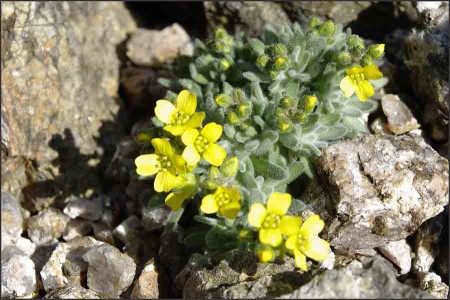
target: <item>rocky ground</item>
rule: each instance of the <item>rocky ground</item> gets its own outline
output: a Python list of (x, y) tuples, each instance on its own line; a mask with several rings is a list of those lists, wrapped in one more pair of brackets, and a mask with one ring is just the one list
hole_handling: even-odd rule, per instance
[[(448, 64), (448, 6), (439, 2), (420, 3), (314, 2), (277, 3), (265, 2), (146, 3), (92, 2), (6, 2), (2, 4), (1, 26), (2, 88), (1, 119), (2, 167), (1, 204), (1, 297), (84, 298), (269, 298), (448, 298), (448, 115), (449, 111)], [(206, 38), (215, 26), (221, 25), (231, 32), (245, 31), (257, 36), (263, 25), (297, 21), (303, 24), (312, 14), (342, 23), (370, 42), (385, 42), (387, 54), (382, 69), (391, 82), (376, 96), (381, 108), (367, 120), (371, 132), (351, 140), (339, 141), (324, 149), (317, 162), (318, 176), (301, 195), (308, 207), (303, 214), (318, 213), (327, 221), (325, 236), (333, 247), (333, 255), (310, 273), (298, 272), (289, 256), (282, 262), (263, 264), (247, 253), (235, 251), (207, 265), (199, 264), (192, 250), (181, 245), (173, 232), (162, 230), (170, 213), (166, 207), (151, 208), (147, 205), (152, 193), (149, 183), (130, 178), (140, 147), (134, 135), (148, 123), (155, 101), (165, 94), (165, 89), (156, 82), (157, 78), (172, 76), (165, 66), (181, 54), (192, 54), (192, 38)]]

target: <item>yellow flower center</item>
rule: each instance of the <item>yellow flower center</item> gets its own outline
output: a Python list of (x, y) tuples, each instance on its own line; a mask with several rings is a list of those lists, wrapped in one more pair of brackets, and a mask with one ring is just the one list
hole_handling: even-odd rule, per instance
[(273, 229), (278, 227), (280, 223), (281, 219), (281, 218), (279, 215), (275, 214), (267, 214), (267, 215), (264, 219), (263, 224), (262, 222), (262, 227), (266, 229)]
[(219, 207), (222, 207), (230, 203), (231, 201), (230, 197), (227, 193), (223, 192), (215, 196), (215, 198), (216, 202)]
[(156, 168), (160, 171), (165, 171), (172, 166), (172, 164), (170, 160), (167, 156), (159, 155), (156, 165)]
[(189, 120), (190, 116), (181, 111), (176, 111), (172, 117), (172, 124), (180, 125), (184, 124)]
[(200, 154), (204, 152), (209, 146), (209, 142), (204, 137), (200, 135), (201, 136), (198, 136), (194, 144), (196, 149)]
[(296, 248), (303, 252), (307, 249), (310, 248), (310, 239), (307, 237), (301, 234), (298, 234)]
[(357, 84), (366, 79), (365, 78), (365, 77), (363, 73), (359, 73), (355, 74), (349, 75), (352, 80)]

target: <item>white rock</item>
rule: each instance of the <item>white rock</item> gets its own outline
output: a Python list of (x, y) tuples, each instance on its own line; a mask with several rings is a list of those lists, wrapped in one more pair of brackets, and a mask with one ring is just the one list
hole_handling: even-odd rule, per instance
[(29, 258), (20, 254), (20, 252), (11, 251), (9, 255), (2, 251), (1, 281), (1, 297), (19, 297), (30, 298), (36, 290), (36, 275), (34, 262)]
[(71, 197), (68, 201), (67, 205), (64, 209), (64, 213), (73, 219), (79, 217), (88, 220), (93, 221), (97, 220), (101, 218), (103, 213), (103, 197), (99, 197), (94, 199), (88, 199), (73, 197)]
[(383, 246), (379, 247), (379, 250), (393, 263), (400, 268), (400, 274), (404, 274), (408, 273), (411, 269), (411, 246), (403, 238), (403, 240), (391, 242)]

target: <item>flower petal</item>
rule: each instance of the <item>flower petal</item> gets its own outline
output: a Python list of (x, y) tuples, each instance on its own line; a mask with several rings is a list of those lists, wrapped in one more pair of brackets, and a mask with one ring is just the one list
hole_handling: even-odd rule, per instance
[(292, 200), (292, 196), (287, 193), (283, 193), (275, 192), (270, 195), (268, 200), (267, 203), (267, 209), (269, 213), (271, 213), (281, 215), (285, 215), (288, 210)]
[(156, 168), (156, 165), (158, 161), (158, 155), (154, 154), (144, 154), (146, 155), (141, 155), (136, 158), (135, 160), (135, 164), (137, 168), (136, 171), (140, 176), (148, 176), (153, 175), (158, 172), (158, 168)]
[(347, 76), (343, 78), (340, 83), (340, 89), (344, 92), (344, 96), (347, 98), (348, 98), (353, 95), (354, 91), (355, 93), (354, 81), (348, 76)]
[(195, 94), (192, 93), (188, 90), (182, 90), (178, 95), (177, 97), (176, 104), (178, 110), (190, 116), (191, 115), (195, 112), (197, 105), (197, 100)]
[(198, 165), (196, 164), (200, 161), (201, 157), (200, 155), (193, 145), (188, 145), (184, 150), (182, 154), (182, 156), (187, 163), (188, 165), (193, 166)]
[(350, 75), (362, 73), (364, 72), (364, 68), (363, 68), (359, 66), (355, 66), (346, 70), (346, 75)]
[(196, 128), (201, 127), (202, 123), (205, 118), (205, 112), (195, 112), (191, 117), (184, 125), (189, 128)]
[(194, 143), (199, 135), (199, 131), (197, 129), (189, 128), (185, 130), (181, 137), (183, 143), (187, 146), (193, 144), (195, 144)]
[(374, 89), (370, 82), (366, 80), (361, 81), (356, 87), (356, 94), (359, 99), (363, 102), (364, 102), (374, 94)]
[(373, 80), (382, 78), (383, 76), (383, 74), (381, 73), (376, 65), (369, 65), (365, 67), (364, 68), (364, 77), (367, 79)]
[(211, 165), (216, 166), (220, 166), (223, 162), (227, 155), (226, 151), (220, 146), (219, 145), (214, 143), (215, 144), (210, 144), (208, 148), (203, 152), (203, 156), (207, 162), (208, 161)]
[(172, 162), (174, 166), (177, 173), (184, 173), (186, 168), (185, 167), (186, 161), (179, 155), (175, 155), (175, 154), (170, 158), (172, 158)]
[(169, 157), (171, 157), (173, 154), (173, 150), (170, 144), (170, 142), (165, 139), (158, 138), (154, 138), (151, 142), (155, 150), (155, 154), (156, 153)]
[(325, 224), (323, 220), (321, 219), (319, 215), (315, 214), (306, 219), (300, 229), (300, 234), (301, 234), (308, 237), (318, 235), (323, 229)]
[(185, 200), (189, 198), (189, 193), (182, 192), (176, 193), (172, 192), (167, 196), (165, 200), (165, 204), (169, 207), (174, 211), (177, 211), (181, 206)]
[(167, 171), (163, 171), (165, 172), (159, 172), (156, 177), (154, 183), (154, 188), (156, 192), (168, 192), (177, 184), (177, 180), (176, 176)]
[(266, 247), (261, 247), (257, 250), (257, 254), (260, 260), (260, 262), (266, 263), (267, 262), (273, 261), (275, 254), (272, 248), (265, 246)]
[(300, 228), (302, 222), (302, 218), (297, 216), (284, 216), (281, 218), (281, 222), (279, 227), (283, 235), (289, 236), (294, 234), (298, 232)]
[(221, 137), (223, 130), (222, 126), (214, 122), (212, 122), (207, 124), (206, 124), (204, 128), (202, 129), (201, 134), (203, 137), (207, 139), (210, 143), (214, 143)]
[(232, 220), (236, 219), (237, 215), (241, 208), (241, 206), (239, 202), (232, 202), (220, 208), (220, 214), (225, 217)]
[(308, 246), (305, 250), (304, 248), (304, 254), (310, 258), (311, 258), (317, 261), (322, 261), (328, 258), (330, 251), (330, 246), (328, 242), (318, 237), (314, 237), (310, 242), (309, 247)]
[(273, 229), (260, 229), (259, 234), (259, 239), (261, 243), (270, 245), (273, 247), (277, 247), (281, 244), (283, 240), (281, 232), (281, 230), (277, 228)]
[(168, 125), (164, 127), (164, 130), (168, 131), (170, 133), (175, 136), (181, 136), (183, 134), (187, 127), (182, 125)]
[(172, 116), (175, 111), (176, 111), (176, 107), (170, 102), (166, 100), (162, 99), (157, 101), (156, 104), (155, 110), (155, 114), (159, 120), (166, 124), (170, 124), (172, 121)]
[(285, 243), (286, 248), (290, 250), (294, 250), (296, 247), (296, 245), (298, 237), (295, 233), (294, 235), (289, 236)]
[(213, 195), (211, 194), (209, 194), (202, 199), (202, 202), (200, 207), (201, 211), (207, 214), (209, 214), (216, 213), (218, 210), (218, 206)]
[(295, 249), (294, 252), (295, 263), (296, 267), (300, 268), (301, 270), (306, 271), (308, 270), (306, 259), (306, 256), (299, 251), (300, 250)]
[(267, 214), (267, 211), (264, 205), (260, 203), (253, 203), (248, 214), (248, 221), (251, 226), (258, 228), (260, 228), (262, 223), (264, 219)]

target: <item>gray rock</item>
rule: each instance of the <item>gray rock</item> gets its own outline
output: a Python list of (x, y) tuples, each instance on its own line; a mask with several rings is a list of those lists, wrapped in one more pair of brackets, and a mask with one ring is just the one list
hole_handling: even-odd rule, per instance
[(20, 205), (18, 199), (11, 194), (12, 193), (7, 192), (2, 189), (1, 192), (1, 230), (2, 238), (7, 236), (13, 239), (19, 238), (23, 231), (23, 218)]
[(393, 133), (387, 128), (387, 122), (386, 118), (382, 117), (377, 117), (370, 125), (370, 129), (372, 133), (377, 134), (381, 134), (388, 135)]
[(359, 262), (355, 261), (344, 267), (325, 272), (315, 277), (309, 282), (290, 294), (281, 296), (280, 299), (319, 299), (323, 298), (334, 299), (353, 299), (374, 298), (378, 299), (382, 298), (395, 299), (393, 298), (416, 299), (431, 298), (428, 293), (401, 283), (396, 278), (396, 272), (390, 264), (384, 260), (376, 257), (368, 263), (364, 265)]
[(34, 262), (29, 258), (20, 250), (13, 246), (8, 246), (1, 252), (1, 297), (15, 298), (20, 297), (31, 298), (37, 289), (37, 280)]
[(12, 156), (22, 155), (40, 162), (49, 161), (57, 157), (57, 153), (47, 146), (53, 135), (62, 134), (67, 127), (74, 130), (74, 142), (82, 153), (102, 153), (102, 146), (97, 141), (99, 129), (104, 123), (113, 122), (119, 108), (117, 98), (120, 60), (117, 55), (116, 48), (136, 26), (130, 14), (125, 8), (123, 3), (93, 2), (89, 3), (73, 2), (51, 2), (41, 3), (9, 2), (2, 5), (1, 23), (2, 51), (2, 85), (3, 89), (1, 109), (3, 118), (7, 119), (9, 130), (9, 142), (8, 153)]
[(320, 183), (313, 189), (308, 189), (303, 196), (304, 201), (329, 224), (328, 239), (335, 248), (365, 249), (382, 246), (391, 241), (403, 239), (415, 231), (423, 222), (439, 213), (448, 202), (448, 161), (437, 153), (418, 136), (407, 136), (368, 135), (362, 134), (351, 140), (337, 142), (322, 150), (322, 155), (316, 160)]
[(82, 257), (89, 263), (87, 278), (87, 284), (90, 289), (102, 296), (111, 297), (118, 297), (132, 284), (136, 269), (136, 265), (132, 258), (122, 253), (116, 248), (108, 244), (104, 244), (99, 246), (94, 247)]
[(204, 2), (208, 27), (210, 34), (218, 27), (223, 27), (231, 33), (245, 32), (250, 36), (256, 36), (262, 33), (264, 25), (270, 24), (275, 25), (287, 23), (291, 23), (287, 15), (279, 4), (274, 2), (254, 1), (250, 2), (240, 1), (223, 1), (221, 2)]
[(145, 266), (135, 283), (132, 291), (131, 298), (142, 299), (153, 299), (160, 298), (159, 288), (159, 284), (160, 272), (156, 266), (154, 260), (150, 260)]
[(46, 245), (56, 243), (59, 238), (61, 237), (70, 218), (62, 213), (60, 210), (53, 208), (48, 208), (31, 217), (27, 225), (28, 229), (27, 228), (28, 235), (33, 242), (37, 245)]
[(68, 200), (66, 200), (67, 204), (64, 209), (64, 213), (73, 219), (79, 217), (86, 220), (95, 221), (101, 218), (103, 214), (103, 197), (99, 197), (92, 199), (87, 199), (79, 198), (72, 195)]
[(425, 272), (423, 273), (419, 273), (418, 275), (420, 282), (420, 288), (421, 288), (437, 298), (444, 299), (448, 299), (449, 287), (444, 283), (442, 281), (441, 277), (434, 273), (430, 272)]
[(187, 33), (179, 24), (176, 23), (159, 31), (140, 28), (133, 32), (127, 44), (127, 55), (130, 60), (137, 65), (142, 66), (157, 66), (166, 63), (172, 62), (177, 56), (182, 55), (193, 56), (193, 46), (189, 36)]
[(65, 241), (69, 241), (77, 237), (82, 237), (88, 235), (92, 230), (92, 226), (90, 222), (85, 220), (79, 219), (72, 219), (67, 224), (62, 237)]
[(116, 239), (120, 240), (126, 244), (130, 242), (136, 237), (138, 236), (142, 229), (141, 221), (137, 216), (133, 215), (131, 215), (118, 226), (114, 229), (113, 234)]
[(84, 237), (82, 238), (76, 238), (67, 243), (59, 243), (49, 259), (40, 272), (44, 288), (47, 292), (64, 287), (69, 284), (76, 285), (81, 285), (83, 280), (85, 280), (88, 268), (88, 264), (83, 260), (83, 256), (92, 248), (103, 244), (102, 242), (97, 241), (91, 237)]
[(51, 256), (57, 245), (53, 244), (54, 245), (36, 246), (34, 253), (31, 257), (31, 258), (35, 265), (35, 267), (37, 274), (39, 274), (44, 266), (49, 260)]
[(444, 33), (448, 34), (449, 26), (448, 21), (449, 23), (448, 14), (448, 2), (442, 1), (435, 1), (427, 2), (421, 1), (417, 3), (416, 7), (419, 13), (419, 19), (423, 26), (438, 26)]
[(387, 118), (387, 129), (396, 134), (403, 134), (420, 127), (417, 121), (412, 114), (409, 108), (401, 100), (397, 95), (389, 94), (383, 96), (381, 100), (381, 105), (384, 113)]
[(77, 285), (67, 285), (62, 288), (56, 289), (48, 293), (44, 296), (44, 299), (100, 299), (100, 296), (96, 293), (90, 290)]
[(91, 225), (93, 229), (94, 233), (94, 237), (98, 240), (101, 241), (114, 245), (113, 229), (107, 225), (103, 223), (93, 222)]
[(31, 257), (34, 253), (36, 249), (36, 245), (28, 239), (23, 237), (13, 238), (15, 239), (9, 239), (5, 240), (4, 238), (8, 236), (2, 236), (2, 243), (1, 248), (2, 251), (6, 248), (10, 246), (16, 247), (18, 249), (22, 252), (22, 254), (28, 257)]
[(142, 217), (142, 224), (146, 231), (151, 231), (160, 228), (164, 227), (167, 223), (169, 219), (171, 213), (171, 209), (169, 207), (165, 206), (160, 207), (156, 208), (148, 208), (148, 206), (144, 204), (141, 211)]
[(408, 241), (404, 240), (390, 242), (387, 244), (379, 247), (380, 252), (400, 269), (400, 274), (407, 274), (411, 269), (411, 255), (412, 251), (411, 246), (406, 242)]
[[(130, 176), (130, 172), (136, 168), (134, 163), (134, 159), (139, 156), (141, 147), (135, 136), (126, 136), (117, 144), (116, 150), (106, 172), (109, 176), (113, 178), (117, 181), (128, 181)], [(151, 97), (148, 97), (147, 99), (147, 100)]]
[(429, 220), (422, 224), (417, 231), (415, 239), (415, 257), (413, 261), (413, 270), (418, 273), (422, 273), (429, 272), (432, 264), (439, 253), (439, 247), (440, 237), (444, 226), (444, 222), (448, 221), (445, 217), (444, 213), (442, 213), (436, 217)]

